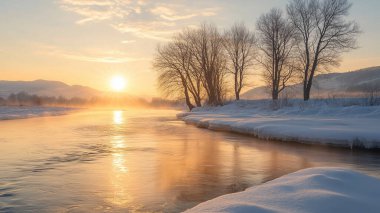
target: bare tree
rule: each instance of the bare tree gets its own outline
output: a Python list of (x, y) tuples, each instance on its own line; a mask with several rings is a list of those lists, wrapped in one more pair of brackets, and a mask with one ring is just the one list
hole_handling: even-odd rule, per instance
[(160, 90), (167, 96), (180, 96), (184, 97), (189, 110), (193, 110), (194, 106), (191, 102), (188, 86), (189, 83), (185, 72), (182, 67), (181, 61), (178, 61), (178, 57), (180, 53), (180, 49), (176, 45), (175, 43), (169, 43), (163, 46), (158, 47), (153, 66), (159, 73), (158, 82)]
[(186, 29), (184, 31), (174, 38), (174, 44), (178, 47), (179, 53), (177, 56), (185, 75), (188, 82), (188, 89), (192, 96), (195, 103), (197, 107), (202, 107), (202, 97), (203, 93), (202, 80), (202, 72), (194, 66), (194, 59), (193, 55), (194, 51), (191, 47), (191, 34), (196, 32), (192, 30)]
[(341, 53), (352, 49), (356, 47), (356, 38), (360, 32), (358, 25), (354, 22), (345, 20), (352, 5), (346, 0), (292, 0), (290, 4), (286, 7), (289, 17), (301, 40), (299, 48), (299, 60), (302, 67), (304, 100), (309, 100), (313, 79), (317, 71), (322, 68), (327, 69), (330, 67), (339, 65), (340, 57)]
[(229, 30), (225, 32), (225, 39), (224, 46), (231, 63), (230, 64), (230, 71), (234, 78), (234, 91), (236, 100), (240, 100), (240, 93), (246, 82), (245, 83), (250, 68), (253, 66), (255, 57), (255, 38), (253, 33), (242, 23), (236, 23)]
[(271, 88), (272, 98), (273, 100), (277, 100), (280, 92), (286, 88), (287, 84), (292, 77), (296, 66), (293, 62), (292, 54), (297, 40), (294, 36), (294, 29), (290, 23), (283, 17), (281, 10), (277, 9), (273, 9), (268, 13), (263, 15), (258, 19), (257, 26), (259, 49), (261, 53), (258, 60), (264, 69), (263, 75), (267, 85)]
[(189, 34), (190, 41), (193, 59), (192, 64), (194, 70), (198, 70), (202, 77), (202, 84), (205, 90), (208, 99), (207, 101), (209, 105), (222, 105), (225, 98), (226, 87), (225, 89), (226, 62), (226, 59), (223, 48), (223, 44), (224, 40), (222, 35), (218, 31), (216, 26), (211, 24), (202, 24), (200, 28), (193, 31)]

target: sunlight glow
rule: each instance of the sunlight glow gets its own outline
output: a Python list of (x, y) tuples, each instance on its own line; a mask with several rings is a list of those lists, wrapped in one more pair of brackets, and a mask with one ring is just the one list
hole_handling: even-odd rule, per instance
[[(112, 137), (112, 141), (111, 141), (114, 153), (113, 154), (113, 165), (118, 171), (122, 173), (126, 173), (127, 169), (125, 165), (125, 157), (123, 151), (124, 148), (126, 148), (125, 140), (123, 135), (115, 135)], [(124, 123), (123, 111), (119, 110), (115, 110), (114, 112), (113, 110), (113, 122), (116, 128), (117, 127), (118, 127)]]
[(110, 82), (110, 86), (112, 90), (116, 92), (120, 92), (124, 90), (126, 86), (126, 81), (124, 77), (120, 76), (116, 76), (112, 77), (112, 78)]
[(115, 125), (119, 125), (124, 123), (123, 111), (119, 110), (115, 110), (114, 112), (113, 110), (113, 122)]

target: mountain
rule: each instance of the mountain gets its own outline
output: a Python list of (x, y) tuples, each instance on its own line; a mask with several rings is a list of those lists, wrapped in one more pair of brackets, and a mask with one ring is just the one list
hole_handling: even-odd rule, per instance
[[(354, 96), (360, 94), (367, 93), (373, 91), (380, 91), (380, 66), (376, 67), (372, 67), (349, 72), (341, 73), (335, 73), (323, 74), (317, 75), (314, 79), (312, 87), (311, 96), (314, 97), (347, 96)], [(242, 98), (247, 99), (260, 99), (271, 98), (270, 93), (266, 87), (258, 87), (250, 90), (242, 94)], [(290, 86), (282, 92), (286, 94), (290, 97), (302, 97), (302, 83), (298, 83)]]
[(36, 80), (34, 81), (0, 81), (0, 97), (6, 98), (12, 93), (24, 92), (41, 96), (56, 96), (54, 97), (62, 96), (68, 98), (76, 97), (81, 98), (90, 98), (96, 96), (100, 96), (104, 93), (89, 87), (77, 85), (73, 85), (71, 86), (59, 81)]

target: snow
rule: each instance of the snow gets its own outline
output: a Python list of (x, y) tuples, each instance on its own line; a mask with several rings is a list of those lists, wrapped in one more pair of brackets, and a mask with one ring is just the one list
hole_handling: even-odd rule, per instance
[(380, 106), (367, 106), (363, 104), (363, 100), (355, 99), (343, 99), (341, 100), (324, 100), (310, 101), (306, 103), (300, 100), (287, 100), (277, 104), (276, 106), (270, 101), (260, 100), (262, 101), (239, 101), (231, 103), (221, 107), (210, 107), (196, 108), (191, 112), (178, 114), (177, 116), (189, 124), (193, 124), (199, 127), (215, 130), (229, 131), (239, 133), (248, 134), (263, 139), (270, 140), (291, 141), (312, 144), (317, 144), (348, 147), (358, 147), (370, 149), (373, 148), (380, 148)]
[(330, 213), (340, 212), (351, 213), (364, 212), (368, 213), (380, 211), (380, 180), (351, 170), (338, 168), (311, 168), (292, 173), (261, 185), (249, 188), (242, 192), (222, 196), (209, 201), (204, 202), (193, 208), (186, 211), (186, 213), (199, 212), (213, 212), (258, 213), (281, 212), (297, 213), (298, 212), (318, 212)]
[(0, 120), (6, 120), (21, 119), (34, 117), (47, 116), (54, 116), (67, 114), (68, 112), (73, 110), (72, 108), (58, 107), (30, 107), (32, 106), (24, 107), (20, 107), (0, 106)]

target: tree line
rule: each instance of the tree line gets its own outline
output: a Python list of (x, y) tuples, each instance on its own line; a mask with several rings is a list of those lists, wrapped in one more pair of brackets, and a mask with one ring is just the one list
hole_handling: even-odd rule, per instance
[(19, 92), (17, 93), (12, 93), (6, 97), (0, 97), (0, 106), (49, 106), (72, 107), (123, 107), (127, 106), (132, 107), (136, 106), (141, 107), (168, 108), (177, 108), (181, 106), (181, 103), (178, 101), (167, 100), (159, 98), (153, 98), (149, 101), (142, 98), (123, 96), (95, 96), (90, 98), (86, 98), (72, 97), (70, 98), (62, 96), (43, 96), (34, 94), (30, 94), (26, 92)]
[(230, 28), (221, 33), (215, 24), (204, 23), (196, 28), (187, 28), (172, 37), (171, 41), (158, 46), (153, 64), (154, 69), (158, 72), (158, 87), (166, 96), (184, 99), (189, 109), (207, 104), (213, 106), (222, 105), (232, 92), (235, 99), (239, 100), (242, 89), (248, 85), (248, 76), (259, 70), (266, 84), (271, 92), (272, 99), (277, 100), (281, 92), (293, 81), (303, 81), (303, 97), (305, 101), (309, 100), (314, 77), (317, 73), (339, 65), (341, 54), (357, 47), (357, 38), (360, 33), (358, 24), (347, 19), (352, 5), (348, 0), (290, 0), (285, 9), (274, 8), (259, 17), (254, 31), (250, 29), (243, 23), (236, 23)]
[(52, 96), (41, 96), (34, 94), (29, 94), (26, 92), (20, 92), (16, 93), (12, 93), (6, 98), (4, 98), (0, 97), (0, 106), (55, 106), (81, 106), (89, 104), (90, 102), (94, 103), (94, 100), (89, 100), (81, 98), (76, 97), (70, 98), (68, 98), (61, 96), (56, 97)]

